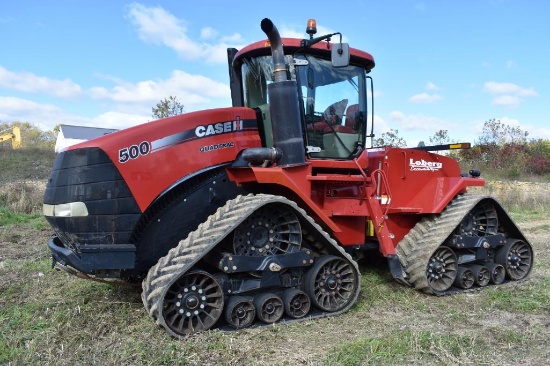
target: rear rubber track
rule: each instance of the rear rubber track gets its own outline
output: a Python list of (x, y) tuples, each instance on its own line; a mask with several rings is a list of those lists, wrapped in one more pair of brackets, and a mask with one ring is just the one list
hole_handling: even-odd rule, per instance
[[(477, 287), (465, 290), (453, 287), (443, 292), (439, 292), (435, 291), (429, 286), (426, 271), (427, 265), (431, 256), (437, 249), (453, 232), (467, 214), (482, 200), (488, 198), (498, 204), (491, 196), (471, 194), (467, 193), (456, 197), (439, 215), (432, 215), (422, 218), (416, 225), (400, 242), (396, 248), (396, 250), (403, 268), (406, 274), (405, 280), (413, 287), (417, 290), (426, 293), (440, 296), (482, 290), (488, 287), (503, 285), (490, 285), (483, 287)], [(508, 281), (503, 284), (509, 283), (518, 281)]]
[(344, 258), (351, 263), (356, 273), (357, 285), (353, 298), (346, 307), (339, 311), (308, 316), (295, 321), (326, 316), (335, 316), (346, 312), (355, 302), (358, 296), (360, 288), (360, 273), (356, 262), (337, 243), (330, 235), (326, 232), (302, 209), (294, 202), (280, 196), (262, 194), (254, 195), (250, 194), (246, 196), (239, 196), (234, 199), (229, 200), (195, 230), (164, 256), (151, 268), (142, 284), (142, 300), (147, 312), (158, 325), (162, 326), (173, 336), (180, 336), (173, 333), (167, 325), (162, 315), (164, 298), (169, 287), (182, 275), (192, 268), (208, 253), (212, 250), (241, 223), (250, 215), (262, 206), (273, 203), (282, 203), (290, 206), (293, 210), (310, 224), (313, 229), (317, 231), (317, 236), (325, 241), (331, 248), (332, 252)]

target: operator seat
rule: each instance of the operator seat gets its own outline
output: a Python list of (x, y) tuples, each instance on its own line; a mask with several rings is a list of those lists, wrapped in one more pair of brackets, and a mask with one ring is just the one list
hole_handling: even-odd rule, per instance
[(340, 126), (340, 122), (342, 119), (349, 99), (344, 99), (334, 103), (327, 107), (319, 121), (312, 123), (308, 125), (308, 131), (314, 131), (323, 134), (323, 133), (332, 132), (332, 129), (328, 126), (334, 126), (332, 127)]
[(359, 104), (354, 104), (349, 106), (348, 105), (345, 115), (345, 121), (344, 125), (340, 125), (326, 126), (323, 131), (325, 134), (333, 131), (335, 132), (356, 134), (357, 133), (356, 129), (357, 125), (357, 116), (359, 109)]

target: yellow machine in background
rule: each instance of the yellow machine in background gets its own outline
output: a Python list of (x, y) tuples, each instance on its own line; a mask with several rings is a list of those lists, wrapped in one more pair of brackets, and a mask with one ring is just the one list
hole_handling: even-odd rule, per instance
[(20, 128), (15, 126), (14, 126), (10, 133), (10, 130), (2, 131), (0, 133), (0, 143), (6, 142), (11, 140), (13, 149), (17, 149), (21, 147), (21, 137)]

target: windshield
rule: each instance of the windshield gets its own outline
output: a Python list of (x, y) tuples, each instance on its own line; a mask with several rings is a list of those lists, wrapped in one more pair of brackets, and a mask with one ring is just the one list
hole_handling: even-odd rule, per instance
[[(334, 68), (330, 61), (306, 55), (286, 55), (286, 61), (289, 66), (288, 73), (291, 79), (297, 81), (299, 88), (298, 92), (301, 99), (302, 113), (308, 153), (310, 158), (350, 158), (359, 146), (364, 146), (365, 140), (366, 103), (365, 70), (357, 66), (350, 66)], [(267, 85), (273, 82), (273, 67), (271, 55), (245, 59), (242, 68), (244, 100), (246, 106), (252, 108), (260, 108), (266, 125), (266, 133), (271, 130), (271, 124), (269, 116)]]

